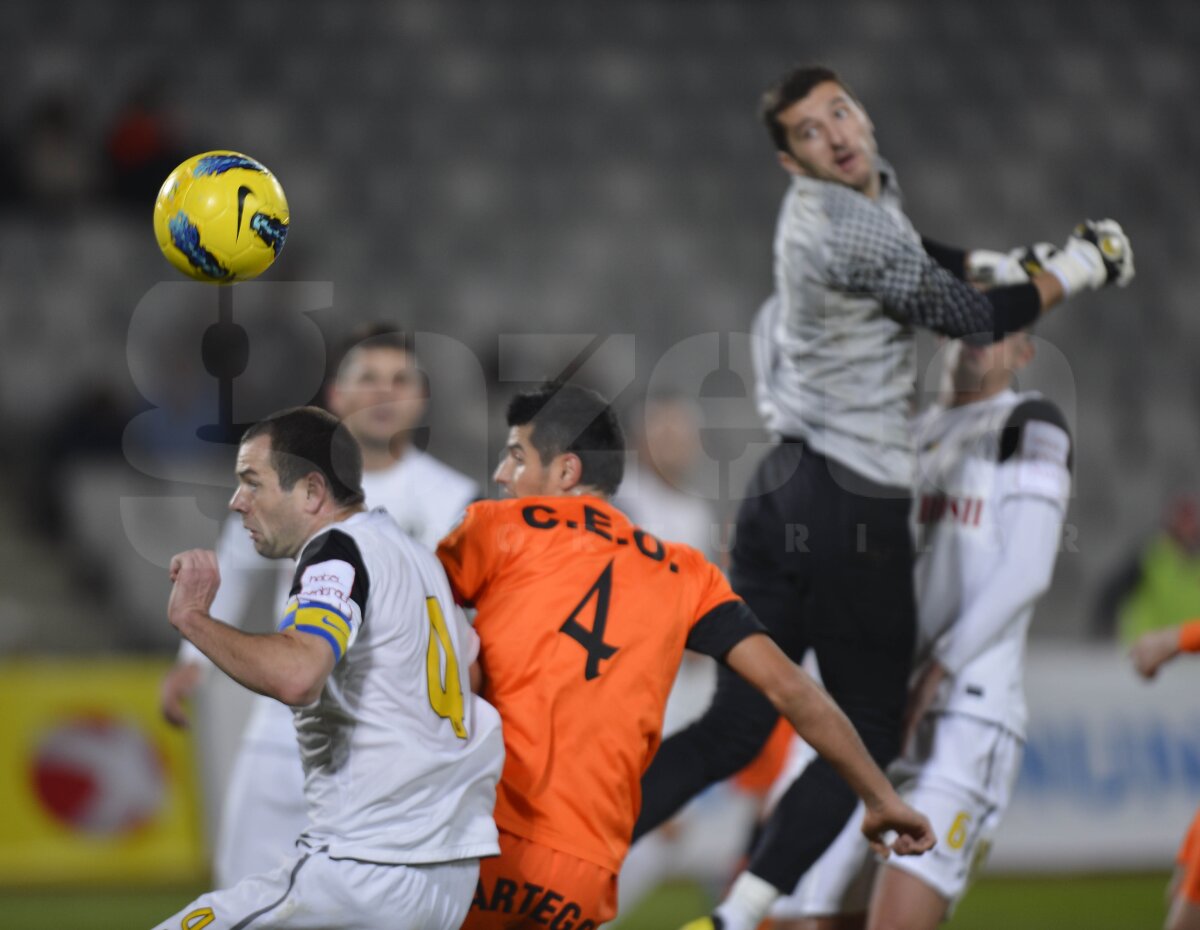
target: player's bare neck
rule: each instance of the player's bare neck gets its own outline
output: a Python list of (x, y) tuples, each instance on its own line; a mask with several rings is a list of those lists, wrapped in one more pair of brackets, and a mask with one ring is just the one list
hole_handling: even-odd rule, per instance
[(373, 473), (385, 471), (395, 466), (403, 459), (410, 447), (410, 438), (407, 434), (398, 434), (386, 445), (372, 445), (360, 444), (363, 457), (363, 469), (365, 473)]
[(587, 496), (596, 497), (607, 501), (609, 496), (593, 486), (583, 485), (577, 485), (565, 493), (565, 496)]
[(882, 188), (881, 176), (879, 171), (873, 171), (867, 184), (866, 188), (860, 191), (862, 193), (870, 199), (878, 202)]
[(1009, 389), (1011, 385), (1011, 381), (1002, 381), (991, 384), (985, 383), (976, 390), (969, 390), (959, 389), (954, 392), (950, 407), (960, 407), (990, 399)]

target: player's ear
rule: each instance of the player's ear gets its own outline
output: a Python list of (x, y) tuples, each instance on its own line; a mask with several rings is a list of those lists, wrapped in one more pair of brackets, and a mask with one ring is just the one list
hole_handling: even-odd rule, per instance
[(776, 153), (777, 161), (784, 171), (794, 176), (806, 176), (807, 173), (794, 157), (790, 153), (777, 150)]
[(342, 405), (343, 397), (343, 393), (339, 386), (336, 378), (330, 378), (325, 385), (322, 394), (325, 407), (332, 413), (340, 419), (343, 419)]
[(556, 472), (555, 477), (561, 491), (569, 491), (575, 489), (582, 481), (582, 462), (578, 455), (568, 451), (558, 457), (555, 464)]
[(876, 129), (875, 128), (872, 120), (863, 106), (855, 101), (855, 105), (859, 113), (862, 121), (867, 131), (869, 131), (873, 137)]
[(314, 514), (319, 511), (329, 495), (329, 488), (325, 478), (320, 472), (311, 472), (303, 479), (305, 483), (304, 508), (305, 513)]

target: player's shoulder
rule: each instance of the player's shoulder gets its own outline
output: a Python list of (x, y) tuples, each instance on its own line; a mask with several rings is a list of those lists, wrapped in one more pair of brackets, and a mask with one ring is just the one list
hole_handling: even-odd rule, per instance
[(1018, 396), (1008, 414), (1001, 432), (998, 450), (998, 461), (1003, 462), (1015, 457), (1048, 461), (1060, 464), (1069, 469), (1073, 466), (1073, 442), (1067, 420), (1058, 405), (1040, 394), (1030, 393)]
[(872, 203), (865, 195), (841, 183), (810, 177), (795, 177), (789, 192), (789, 206), (793, 212), (820, 210), (830, 221), (837, 222), (871, 209)]
[(504, 539), (511, 541), (514, 533), (518, 532), (520, 527), (538, 527), (540, 510), (530, 510), (531, 506), (537, 507), (528, 499), (506, 498), (498, 500), (487, 499), (470, 502), (464, 509), (460, 518), (447, 535), (479, 538), (489, 529), (502, 534)]
[(323, 582), (335, 583), (354, 595), (361, 604), (365, 602), (370, 580), (360, 540), (367, 527), (364, 514), (325, 529), (308, 542), (299, 555), (291, 593), (296, 593), (302, 585)]
[(640, 527), (634, 526), (634, 532), (637, 550), (644, 555), (649, 555), (656, 561), (666, 565), (671, 576), (683, 582), (699, 582), (703, 585), (709, 584), (715, 575), (721, 575), (721, 571), (702, 550), (686, 542), (663, 539)]
[(466, 508), (466, 514), (475, 519), (504, 519), (520, 514), (522, 499), (512, 498), (486, 499), (473, 501)]
[(311, 539), (304, 547), (298, 559), (298, 565), (302, 567), (319, 562), (337, 560), (346, 561), (357, 566), (362, 564), (362, 557), (359, 539), (366, 530), (366, 524), (348, 525), (344, 521), (326, 529)]

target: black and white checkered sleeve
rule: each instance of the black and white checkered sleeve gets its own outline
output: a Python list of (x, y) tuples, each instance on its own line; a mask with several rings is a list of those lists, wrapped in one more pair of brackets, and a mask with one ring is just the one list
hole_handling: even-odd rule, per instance
[(996, 300), (964, 282), (939, 265), (882, 207), (862, 195), (839, 185), (827, 184), (823, 193), (823, 205), (830, 222), (828, 243), (830, 259), (827, 268), (830, 286), (848, 293), (875, 296), (892, 318), (957, 338), (973, 334), (1011, 331), (1033, 321), (1041, 306), (1023, 307), (1014, 320), (1008, 305), (998, 307)]

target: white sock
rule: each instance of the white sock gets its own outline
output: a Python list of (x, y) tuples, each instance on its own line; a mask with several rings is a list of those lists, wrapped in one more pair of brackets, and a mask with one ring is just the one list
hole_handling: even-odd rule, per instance
[(756, 930), (759, 924), (767, 915), (772, 905), (781, 895), (778, 889), (763, 879), (749, 872), (742, 872), (735, 881), (724, 899), (713, 912), (724, 922), (724, 930)]

